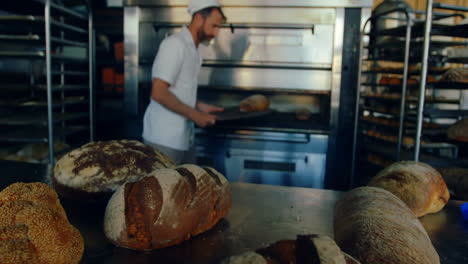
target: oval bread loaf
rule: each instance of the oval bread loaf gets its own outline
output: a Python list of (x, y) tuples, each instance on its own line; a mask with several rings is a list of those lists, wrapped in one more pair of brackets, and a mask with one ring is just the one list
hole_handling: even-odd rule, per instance
[(370, 186), (382, 188), (392, 193), (398, 197), (419, 217), (423, 215), (440, 211), (448, 201), (450, 196), (446, 183), (438, 171), (430, 166), (424, 163), (412, 161), (402, 161), (393, 164), (381, 171), (369, 182), (368, 186)]
[(421, 223), (415, 215), (398, 197), (383, 189), (372, 187), (361, 187), (348, 192), (335, 204), (334, 215), (334, 229), (335, 241), (342, 250), (355, 258), (363, 264), (395, 264), (411, 264), (418, 263), (433, 264), (440, 263), (438, 254), (434, 248), (429, 237)]
[(177, 244), (193, 236), (209, 230), (229, 211), (231, 203), (231, 192), (228, 182), (223, 175), (211, 168), (202, 168), (195, 165), (186, 164), (172, 169), (159, 169), (152, 172), (147, 176), (136, 182), (128, 182), (121, 186), (112, 196), (107, 206), (104, 219), (104, 232), (107, 238), (114, 244), (118, 246), (138, 250), (148, 250), (161, 248)]
[(253, 95), (246, 98), (241, 101), (239, 107), (241, 112), (255, 112), (264, 111), (268, 109), (270, 103), (267, 97), (264, 96), (259, 94), (255, 94), (257, 95)]
[(28, 264), (32, 263), (47, 264), (75, 264), (80, 262), (84, 249), (84, 244), (83, 239), (79, 231), (69, 223), (68, 219), (55, 191), (50, 187), (43, 183), (35, 182), (37, 183), (15, 183), (5, 188), (0, 194), (0, 263), (14, 263), (18, 264), (23, 263)]
[(135, 140), (114, 140), (110, 141), (91, 142), (85, 145), (68, 153), (59, 160), (55, 166), (53, 176), (53, 184), (59, 194), (64, 197), (76, 200), (85, 200), (97, 198), (113, 192), (126, 181), (135, 181), (146, 175), (155, 169), (162, 168), (175, 167), (175, 164), (167, 157), (153, 148)]

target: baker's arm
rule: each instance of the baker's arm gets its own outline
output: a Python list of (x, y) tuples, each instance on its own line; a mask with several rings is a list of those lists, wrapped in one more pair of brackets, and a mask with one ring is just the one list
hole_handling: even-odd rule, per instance
[(196, 123), (199, 127), (204, 127), (215, 124), (216, 116), (205, 112), (199, 111), (185, 104), (178, 99), (173, 93), (169, 91), (169, 83), (165, 82), (165, 81), (158, 78), (154, 78), (152, 86), (151, 98), (165, 107), (170, 110), (174, 112), (184, 116)]

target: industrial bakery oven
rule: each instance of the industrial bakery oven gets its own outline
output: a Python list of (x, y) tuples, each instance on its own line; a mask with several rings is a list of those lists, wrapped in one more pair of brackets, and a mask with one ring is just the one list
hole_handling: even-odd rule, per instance
[[(253, 94), (264, 94), (270, 101), (270, 113), (260, 117), (220, 121), (213, 127), (204, 129), (197, 128), (195, 143), (199, 163), (212, 166), (226, 175), (229, 180), (282, 185), (342, 189), (348, 188), (352, 136), (353, 102), (357, 73), (359, 34), (361, 23), (369, 17), (372, 0), (352, 1), (334, 1), (292, 0), (288, 1), (258, 0), (221, 0), (227, 21), (222, 27), (217, 38), (208, 46), (200, 45), (204, 60), (199, 78), (198, 99), (227, 108), (238, 105), (241, 100)], [(189, 23), (190, 17), (187, 11), (188, 0), (127, 0), (124, 10), (125, 82), (124, 100), (126, 136), (140, 138), (142, 116), (150, 98), (152, 64), (160, 43), (167, 36), (176, 32)], [(307, 120), (296, 119), (296, 111), (305, 109), (311, 114)]]

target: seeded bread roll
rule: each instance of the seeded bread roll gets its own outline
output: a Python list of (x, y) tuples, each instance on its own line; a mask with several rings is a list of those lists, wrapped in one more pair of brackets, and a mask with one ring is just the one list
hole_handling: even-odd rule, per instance
[(42, 183), (15, 183), (4, 189), (0, 194), (0, 263), (16, 263), (65, 264), (74, 264), (80, 262), (84, 249), (84, 243), (79, 231), (69, 223), (67, 217), (55, 191), (47, 185)]
[(52, 179), (55, 188), (60, 195), (67, 198), (77, 200), (87, 200), (98, 199), (110, 194), (113, 192), (126, 181), (135, 181), (145, 176), (152, 171), (159, 168), (166, 168), (175, 167), (175, 164), (167, 157), (153, 148), (135, 140), (115, 140), (111, 141), (92, 142), (85, 145), (68, 153), (59, 160), (55, 166)]
[(256, 252), (250, 251), (234, 256), (232, 256), (223, 260), (222, 264), (292, 264), (300, 264), (304, 263), (311, 264), (358, 264), (359, 262), (350, 256), (342, 252), (333, 239), (324, 235), (299, 235), (296, 240), (285, 240), (279, 241), (269, 246), (269, 247), (256, 250)]
[(448, 138), (452, 139), (453, 140), (464, 142), (468, 142), (468, 118), (465, 118), (458, 121), (454, 124), (449, 127), (447, 131)]
[(202, 168), (195, 165), (186, 164), (173, 169), (159, 169), (152, 172), (147, 176), (136, 182), (127, 182), (114, 193), (107, 206), (104, 219), (104, 232), (107, 238), (114, 244), (118, 246), (138, 250), (149, 250), (161, 248), (177, 244), (208, 230), (216, 224), (229, 211), (231, 203), (231, 193), (229, 185), (225, 177), (212, 168)]
[(270, 104), (269, 100), (265, 96), (258, 94), (254, 95), (253, 95), (246, 98), (241, 101), (239, 107), (241, 112), (255, 112), (264, 111), (268, 109)]
[(355, 258), (363, 264), (413, 264), (417, 263), (434, 264), (440, 263), (438, 254), (434, 248), (428, 235), (417, 217), (397, 196), (381, 188), (369, 187), (361, 187), (348, 192), (336, 203), (334, 211), (334, 231), (335, 241), (342, 250)]
[(419, 217), (428, 214), (437, 212), (441, 210), (449, 200), (450, 196), (446, 183), (438, 171), (425, 163), (410, 161), (401, 161), (391, 165), (380, 172), (369, 182), (368, 186), (379, 187), (391, 192), (398, 197)]

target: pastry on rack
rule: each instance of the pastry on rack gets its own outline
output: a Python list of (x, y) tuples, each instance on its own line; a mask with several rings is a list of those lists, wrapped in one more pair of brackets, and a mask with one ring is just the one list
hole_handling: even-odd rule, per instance
[(454, 68), (445, 72), (441, 77), (439, 81), (444, 82), (461, 82), (468, 83), (468, 68)]
[(458, 121), (449, 127), (447, 131), (448, 138), (452, 139), (453, 140), (464, 142), (468, 142), (468, 118), (465, 118)]
[(91, 142), (66, 154), (56, 163), (52, 178), (54, 186), (59, 194), (64, 197), (75, 200), (88, 200), (99, 199), (108, 196), (120, 186), (127, 181), (135, 181), (145, 176), (155, 169), (162, 168), (175, 167), (175, 164), (166, 156), (152, 147), (144, 145), (143, 143), (133, 140), (113, 140), (107, 141)]
[(80, 262), (84, 249), (84, 244), (83, 239), (79, 231), (69, 223), (67, 216), (61, 204), (55, 191), (50, 187), (43, 183), (35, 182), (37, 183), (15, 183), (7, 187), (0, 192), (0, 263), (23, 263), (28, 264), (32, 263), (53, 264), (75, 264)]

